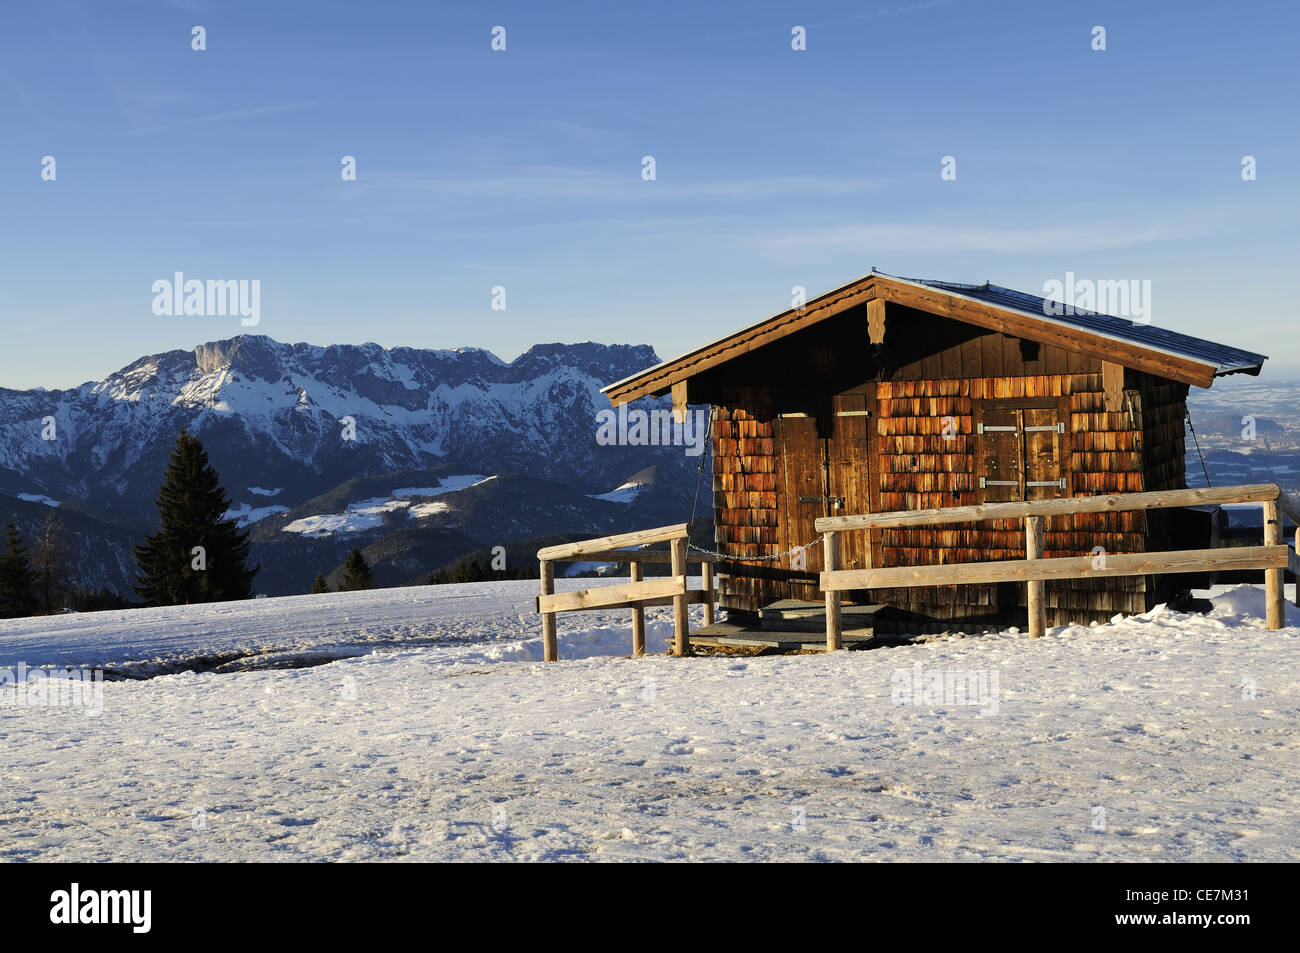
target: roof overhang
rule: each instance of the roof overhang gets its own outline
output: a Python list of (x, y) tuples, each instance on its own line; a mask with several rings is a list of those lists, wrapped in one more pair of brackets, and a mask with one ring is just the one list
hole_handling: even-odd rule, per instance
[(803, 308), (786, 310), (670, 361), (666, 361), (601, 389), (615, 407), (645, 396), (659, 396), (671, 390), (672, 386), (872, 300), (891, 302), (1024, 339), (1060, 347), (1187, 384), (1208, 388), (1216, 376), (1241, 371), (1258, 374), (1259, 366), (1224, 369), (1219, 364), (1074, 324), (1049, 315), (1002, 307), (969, 296), (950, 286), (941, 288), (875, 271), (807, 302)]

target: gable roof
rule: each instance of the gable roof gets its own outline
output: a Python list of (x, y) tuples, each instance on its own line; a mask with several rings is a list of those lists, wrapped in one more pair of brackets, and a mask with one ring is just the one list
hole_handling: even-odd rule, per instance
[(1054, 345), (1197, 386), (1209, 387), (1215, 377), (1236, 373), (1258, 374), (1266, 356), (1119, 317), (1075, 308), (1068, 314), (1053, 314), (1061, 303), (987, 283), (979, 285), (896, 277), (874, 270), (863, 277), (824, 294), (797, 309), (786, 310), (672, 360), (666, 361), (601, 389), (615, 406), (643, 396), (665, 394), (674, 384), (874, 299), (893, 302), (1026, 339)]

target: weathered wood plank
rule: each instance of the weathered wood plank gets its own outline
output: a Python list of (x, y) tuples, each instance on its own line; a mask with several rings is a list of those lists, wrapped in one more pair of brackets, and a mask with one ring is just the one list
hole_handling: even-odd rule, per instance
[(688, 404), (688, 380), (684, 379), (674, 383), (671, 388), (671, 394), (674, 422), (681, 423), (685, 421)]
[[(550, 662), (557, 661), (558, 655), (556, 620), (554, 614), (543, 615), (543, 626), (544, 660)], [(538, 602), (553, 593), (554, 579), (554, 565), (550, 561), (540, 560), (540, 588), (541, 592)]]
[[(1266, 629), (1275, 630), (1284, 628), (1285, 616), (1283, 570), (1289, 567), (1290, 559), (1280, 568), (1268, 568), (1265, 572), (1266, 610)], [(1282, 532), (1280, 508), (1277, 500), (1263, 503), (1264, 537), (1265, 546), (1278, 546), (1282, 541)], [(1282, 546), (1286, 551), (1290, 553), (1289, 547)], [(1296, 583), (1300, 587), (1300, 579)]]
[[(1029, 634), (1033, 639), (1044, 636), (1046, 626), (1045, 583), (1041, 580), (1034, 580), (1027, 583), (1027, 599)], [(1026, 518), (1026, 562), (1039, 560), (1043, 557), (1044, 543), (1043, 516), (1031, 516)]]
[(1124, 390), (1125, 370), (1124, 365), (1108, 361), (1102, 361), (1102, 380), (1104, 405), (1107, 412), (1118, 412), (1122, 410), (1124, 405), (1123, 394)]
[(1256, 569), (1288, 566), (1288, 546), (1263, 546), (1130, 554), (1108, 554), (1095, 567), (1093, 555), (903, 567), (866, 570), (843, 570), (819, 575), (822, 590), (843, 590), (879, 587), (909, 587), (1123, 576), (1133, 576), (1216, 570)]
[(672, 557), (671, 570), (675, 578), (681, 580), (681, 594), (676, 596), (673, 601), (674, 628), (675, 642), (674, 654), (680, 657), (690, 655), (688, 603), (685, 597), (686, 589), (686, 540), (683, 536), (672, 540)]
[[(644, 607), (640, 605), (633, 607), (633, 657), (642, 657), (645, 653), (645, 620)], [(643, 582), (643, 567), (639, 563), (633, 562), (630, 566), (630, 579), (633, 584)]]
[[(554, 559), (555, 562), (590, 562), (667, 564), (671, 562), (671, 555), (670, 551), (621, 549), (611, 549), (579, 554), (579, 555), (567, 558)], [(694, 564), (712, 563), (717, 561), (717, 557), (688, 552), (687, 562)], [(733, 561), (739, 557), (732, 557)]]
[(567, 560), (573, 557), (602, 552), (606, 550), (647, 544), (686, 537), (688, 528), (686, 523), (614, 535), (544, 548), (538, 551), (538, 558), (542, 560)]
[(1273, 484), (1257, 484), (1235, 487), (1158, 491), (1032, 501), (996, 503), (938, 509), (910, 510), (871, 514), (821, 517), (814, 522), (818, 532), (887, 527), (908, 527), (940, 525), (944, 523), (1090, 513), (1117, 512), (1234, 502), (1265, 502), (1278, 499), (1279, 488)]
[(883, 343), (885, 334), (886, 311), (886, 305), (885, 301), (873, 298), (867, 302), (868, 335), (869, 343), (877, 346)]
[[(620, 608), (648, 608), (669, 606), (674, 603), (675, 596), (661, 597), (649, 599), (639, 599), (630, 601), (612, 606), (602, 607), (607, 609)], [(684, 596), (688, 605), (703, 604), (707, 598), (703, 590), (688, 590)]]
[[(825, 595), (826, 645), (827, 651), (836, 651), (842, 647), (841, 617), (841, 597), (838, 591), (826, 590)], [(839, 571), (839, 535), (834, 532), (828, 532), (823, 537), (825, 567), (827, 572)]]
[(614, 607), (662, 597), (669, 597), (686, 593), (686, 578), (682, 575), (657, 578), (636, 582), (549, 594), (539, 595), (536, 607), (539, 613), (551, 614), (556, 612)]
[(713, 567), (711, 563), (706, 563), (702, 566), (704, 605), (705, 625), (712, 625), (715, 620), (715, 583)]

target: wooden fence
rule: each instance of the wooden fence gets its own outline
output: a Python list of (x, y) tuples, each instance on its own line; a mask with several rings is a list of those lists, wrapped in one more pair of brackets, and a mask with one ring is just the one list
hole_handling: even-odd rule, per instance
[[(1294, 550), (1282, 543), (1282, 514), (1300, 524), (1300, 502), (1271, 483), (1235, 487), (1147, 492), (1020, 502), (996, 503), (950, 508), (825, 517), (815, 520), (815, 529), (824, 536), (825, 570), (820, 576), (820, 588), (825, 592), (827, 650), (841, 649), (841, 592), (860, 589), (1005, 582), (1026, 583), (1030, 637), (1042, 637), (1046, 628), (1045, 584), (1048, 580), (1242, 569), (1265, 569), (1267, 628), (1276, 630), (1284, 626), (1283, 573), (1288, 568), (1300, 578), (1300, 528), (1296, 533)], [(1118, 512), (1224, 503), (1261, 503), (1264, 517), (1264, 544), (1259, 546), (1093, 556), (1043, 557), (1043, 518), (1076, 513)], [(945, 523), (1024, 518), (1027, 559), (848, 570), (839, 569), (839, 532), (938, 525)], [(1300, 581), (1296, 601), (1300, 606)]]
[[(645, 607), (671, 604), (674, 609), (674, 655), (682, 656), (690, 653), (688, 604), (704, 603), (706, 625), (714, 622), (715, 587), (712, 557), (687, 555), (687, 523), (542, 548), (537, 554), (540, 564), (541, 592), (536, 601), (536, 611), (543, 615), (544, 655), (545, 661), (556, 661), (558, 657), (556, 614), (563, 611), (626, 608), (633, 609), (633, 654), (641, 657), (645, 652)], [(626, 584), (604, 586), (559, 593), (554, 592), (554, 563), (577, 561), (629, 563), (631, 581)], [(688, 590), (686, 569), (689, 562), (701, 562), (704, 589)], [(671, 563), (671, 575), (644, 579), (644, 563)], [(632, 548), (666, 541), (671, 545), (668, 552)]]

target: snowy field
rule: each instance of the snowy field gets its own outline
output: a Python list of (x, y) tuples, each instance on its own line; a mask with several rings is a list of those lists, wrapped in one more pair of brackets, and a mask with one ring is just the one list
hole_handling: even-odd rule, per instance
[[(1295, 792), (1300, 775), (1300, 613), (1290, 604), (1285, 631), (1264, 630), (1262, 591), (1249, 585), (1214, 591), (1215, 610), (1208, 618), (1156, 611), (1107, 626), (1057, 628), (1036, 642), (1013, 632), (822, 656), (631, 659), (627, 613), (561, 615), (561, 664), (542, 664), (532, 581), (402, 589), (0, 622), (0, 669), (47, 664), (104, 666), (118, 680), (103, 684), (98, 715), (82, 707), (19, 704), (15, 688), (0, 688), (0, 727), (6, 747), (0, 791), (0, 858), (8, 860), (908, 860), (1154, 861), (1295, 860), (1300, 854)], [(665, 649), (668, 610), (651, 610), (650, 649)]]

